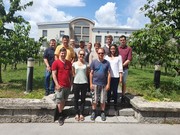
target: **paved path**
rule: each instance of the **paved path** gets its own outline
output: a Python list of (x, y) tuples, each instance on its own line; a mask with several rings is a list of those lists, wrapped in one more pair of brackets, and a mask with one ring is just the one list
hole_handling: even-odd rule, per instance
[(180, 125), (159, 124), (116, 124), (96, 123), (70, 123), (66, 124), (66, 123), (62, 126), (60, 126), (56, 123), (8, 123), (10, 124), (5, 123), (4, 124), (0, 124), (0, 135), (179, 135), (180, 133)]

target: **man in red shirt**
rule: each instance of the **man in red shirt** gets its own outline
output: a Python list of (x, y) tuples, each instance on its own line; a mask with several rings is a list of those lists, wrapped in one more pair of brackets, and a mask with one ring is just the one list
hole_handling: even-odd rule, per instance
[[(65, 101), (66, 101), (69, 95), (71, 87), (72, 71), (72, 66), (71, 62), (65, 59), (66, 58), (66, 54), (67, 52), (65, 48), (63, 46), (60, 50), (59, 59), (55, 60), (52, 65), (52, 74), (55, 85), (55, 100), (57, 104), (58, 116), (59, 117), (58, 120), (60, 126), (64, 124), (64, 120), (63, 118), (62, 111), (65, 105)], [(56, 118), (55, 119), (56, 121)]]
[(123, 35), (119, 37), (120, 43), (120, 45), (118, 49), (119, 53), (119, 55), (121, 55), (123, 63), (123, 74), (122, 89), (122, 95), (121, 102), (124, 103), (125, 101), (124, 94), (125, 96), (126, 88), (126, 81), (128, 74), (128, 65), (132, 59), (132, 48), (128, 46), (127, 47), (126, 40), (126, 36)]

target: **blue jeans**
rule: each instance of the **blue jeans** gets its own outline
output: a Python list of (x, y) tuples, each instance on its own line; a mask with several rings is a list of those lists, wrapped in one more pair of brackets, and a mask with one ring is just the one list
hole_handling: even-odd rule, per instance
[(52, 78), (51, 84), (50, 81), (52, 72), (50, 72), (46, 70), (45, 73), (45, 88), (46, 92), (50, 93), (54, 93), (55, 84)]

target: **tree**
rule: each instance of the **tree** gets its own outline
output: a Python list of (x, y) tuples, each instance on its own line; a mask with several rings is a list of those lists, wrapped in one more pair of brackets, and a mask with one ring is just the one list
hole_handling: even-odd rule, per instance
[(8, 51), (12, 48), (11, 44), (7, 44), (9, 40), (10, 34), (15, 30), (7, 28), (6, 29), (6, 24), (15, 23), (19, 24), (26, 23), (28, 22), (20, 15), (16, 15), (16, 12), (19, 11), (25, 10), (27, 7), (32, 5), (33, 3), (32, 1), (27, 3), (24, 5), (20, 5), (20, 0), (10, 0), (10, 7), (7, 12), (5, 9), (5, 7), (3, 1), (4, 0), (0, 0), (0, 53), (0, 83), (2, 83), (2, 79), (1, 72), (2, 68), (1, 68), (2, 63), (6, 63), (9, 59), (7, 59), (8, 57)]
[[(145, 12), (145, 16), (150, 18), (151, 23), (150, 24), (146, 24), (145, 28), (139, 30), (133, 33), (131, 41), (131, 45), (133, 45), (135, 49), (133, 50), (139, 55), (144, 55), (145, 57), (145, 61), (147, 61), (151, 63), (153, 63), (157, 61), (161, 61), (166, 67), (175, 67), (179, 66), (179, 62), (178, 60), (180, 56), (178, 52), (179, 52), (180, 48), (180, 15), (179, 17), (180, 11), (180, 1), (178, 0), (161, 0), (156, 3), (152, 0), (147, 0), (147, 4), (143, 5), (145, 6), (140, 9)], [(173, 38), (173, 42), (171, 42), (172, 40)], [(176, 63), (173, 62), (176, 61)]]

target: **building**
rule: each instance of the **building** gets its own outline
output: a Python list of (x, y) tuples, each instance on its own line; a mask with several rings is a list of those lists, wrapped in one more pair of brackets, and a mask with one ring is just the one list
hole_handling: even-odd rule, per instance
[(105, 39), (107, 35), (112, 35), (113, 37), (113, 42), (117, 42), (119, 38), (119, 36), (124, 35), (128, 37), (132, 34), (131, 33), (139, 29), (124, 28), (116, 27), (95, 27), (95, 23), (87, 18), (79, 17), (80, 18), (75, 18), (69, 21), (56, 22), (52, 23), (38, 23), (38, 33), (39, 37), (46, 37), (48, 41), (53, 38), (57, 40), (61, 40), (61, 37), (64, 35), (68, 35), (71, 37), (69, 38), (74, 38), (77, 44), (80, 40), (80, 39), (84, 39), (86, 43), (88, 42), (92, 42), (93, 44), (96, 42), (100, 42), (102, 46), (103, 45), (105, 44)]

